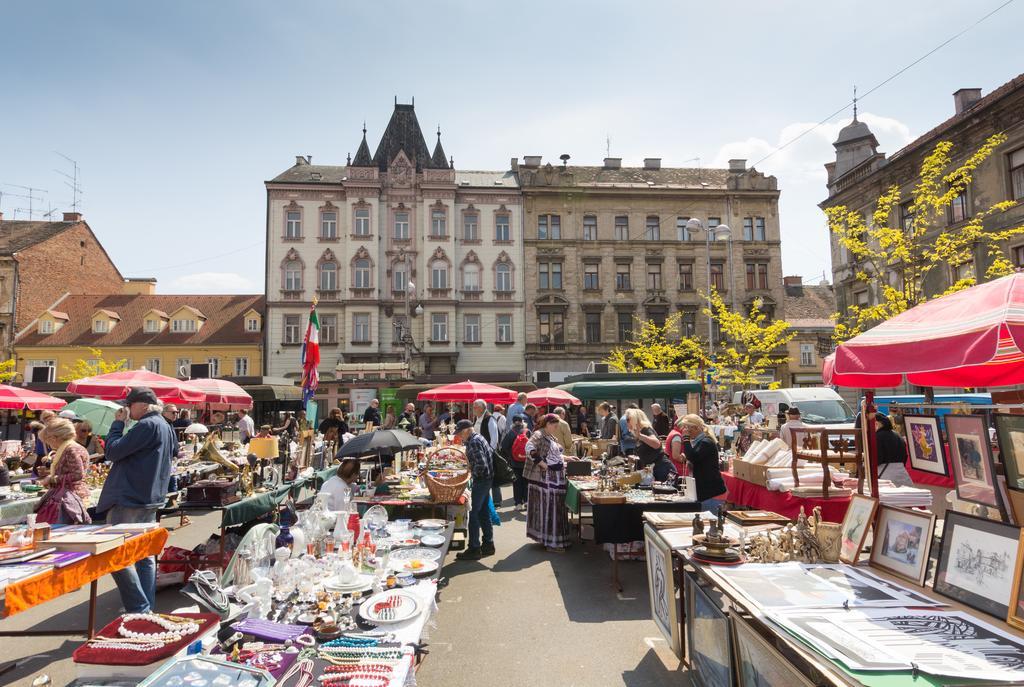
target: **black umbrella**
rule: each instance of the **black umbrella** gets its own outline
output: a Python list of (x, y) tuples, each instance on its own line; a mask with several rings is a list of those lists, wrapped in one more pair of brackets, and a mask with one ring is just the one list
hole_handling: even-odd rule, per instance
[(389, 429), (376, 431), (361, 434), (346, 442), (336, 453), (336, 458), (355, 457), (385, 453), (389, 453), (419, 448), (423, 445), (421, 441), (411, 434), (402, 430)]

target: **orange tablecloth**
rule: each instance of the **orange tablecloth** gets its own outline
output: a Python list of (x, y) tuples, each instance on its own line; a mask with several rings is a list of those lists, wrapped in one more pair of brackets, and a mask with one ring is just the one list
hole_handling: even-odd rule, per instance
[(832, 522), (842, 522), (851, 499), (850, 497), (841, 497), (825, 499), (810, 497), (797, 497), (788, 492), (771, 491), (764, 487), (739, 479), (729, 472), (723, 472), (722, 476), (727, 487), (728, 493), (725, 499), (733, 504), (746, 506), (758, 510), (769, 510), (793, 519), (797, 519), (802, 505), (806, 514), (810, 516), (815, 506), (822, 506), (822, 519)]
[(55, 568), (36, 576), (8, 585), (5, 592), (3, 617), (8, 617), (82, 587), (112, 572), (125, 568), (146, 557), (159, 555), (168, 539), (168, 531), (161, 527), (126, 540), (121, 546), (98, 555), (94, 555), (62, 568)]

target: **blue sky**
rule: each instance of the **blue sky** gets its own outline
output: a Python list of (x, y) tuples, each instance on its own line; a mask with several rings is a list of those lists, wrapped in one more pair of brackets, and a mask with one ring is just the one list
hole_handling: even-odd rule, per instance
[[(599, 163), (609, 136), (612, 154), (636, 165), (646, 156), (661, 157), (665, 166), (723, 165), (730, 156), (755, 160), (849, 101), (854, 83), (864, 92), (1000, 4), (1003, 0), (867, 2), (430, 2), (262, 2), (258, 1), (60, 2), (8, 0), (2, 13), (0, 183), (48, 188), (42, 204), (68, 210), (70, 193), (56, 169), (68, 169), (55, 150), (77, 159), (82, 169), (83, 213), (126, 276), (156, 276), (162, 292), (262, 292), (265, 192), (262, 183), (292, 165), (295, 154), (311, 154), (315, 163), (340, 164), (357, 147), (364, 118), (373, 149), (397, 97), (406, 103), (413, 96), (425, 131), (441, 124), (445, 149), (461, 169), (504, 169), (512, 156), (570, 154), (577, 164)], [(1024, 70), (1017, 46), (1024, 2), (1015, 2), (861, 102), (861, 112), (888, 153), (953, 114), (952, 92), (962, 87), (995, 88)], [(831, 142), (849, 112), (758, 166), (780, 178), (784, 271), (809, 278), (828, 271), (827, 235), (816, 203), (825, 197), (823, 163), (832, 158)], [(20, 190), (0, 185), (5, 219), (29, 201), (10, 196)]]

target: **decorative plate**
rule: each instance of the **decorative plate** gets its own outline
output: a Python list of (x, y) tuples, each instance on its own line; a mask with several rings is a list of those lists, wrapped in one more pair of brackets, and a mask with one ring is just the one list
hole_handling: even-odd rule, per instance
[(403, 590), (390, 590), (370, 597), (361, 604), (359, 610), (359, 616), (365, 620), (379, 624), (403, 622), (413, 617), (418, 613), (420, 605), (415, 596)]
[(387, 525), (388, 519), (387, 509), (380, 505), (376, 505), (369, 508), (363, 516), (361, 522), (362, 529), (367, 530), (377, 530), (382, 529)]
[(390, 566), (397, 572), (406, 572), (418, 575), (430, 574), (439, 568), (439, 562), (423, 558), (415, 558), (411, 559), (394, 561)]
[(422, 529), (437, 530), (443, 530), (447, 525), (447, 521), (440, 519), (425, 519), (416, 521), (417, 526)]
[(425, 546), (435, 547), (444, 545), (446, 539), (443, 535), (431, 533), (428, 533), (421, 536), (420, 541)]
[(336, 576), (328, 579), (324, 582), (324, 588), (329, 591), (335, 591), (343, 593), (353, 593), (359, 591), (363, 591), (372, 588), (373, 580), (373, 575), (367, 574), (359, 574), (357, 578), (351, 583), (342, 583), (340, 579)]
[(440, 560), (442, 554), (438, 549), (430, 548), (416, 547), (397, 550), (390, 553), (390, 560), (394, 562), (412, 560), (417, 558), (426, 561), (435, 561)]
[(411, 547), (419, 546), (421, 542), (421, 539), (411, 538), (396, 539), (392, 539), (391, 542), (392, 546), (396, 548)]

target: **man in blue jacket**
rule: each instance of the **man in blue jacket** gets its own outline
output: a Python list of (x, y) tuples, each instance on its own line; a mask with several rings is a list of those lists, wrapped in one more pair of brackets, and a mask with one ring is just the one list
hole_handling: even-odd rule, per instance
[[(131, 389), (109, 430), (104, 458), (112, 464), (97, 505), (97, 513), (106, 513), (107, 524), (156, 522), (158, 510), (165, 503), (173, 458), (178, 453), (178, 443), (173, 429), (161, 415), (162, 409), (154, 392), (149, 387), (136, 387)], [(155, 606), (156, 578), (155, 558), (148, 557), (112, 574), (119, 591), (126, 613), (147, 613)], [(129, 433), (124, 433), (127, 417), (137, 421)]]

